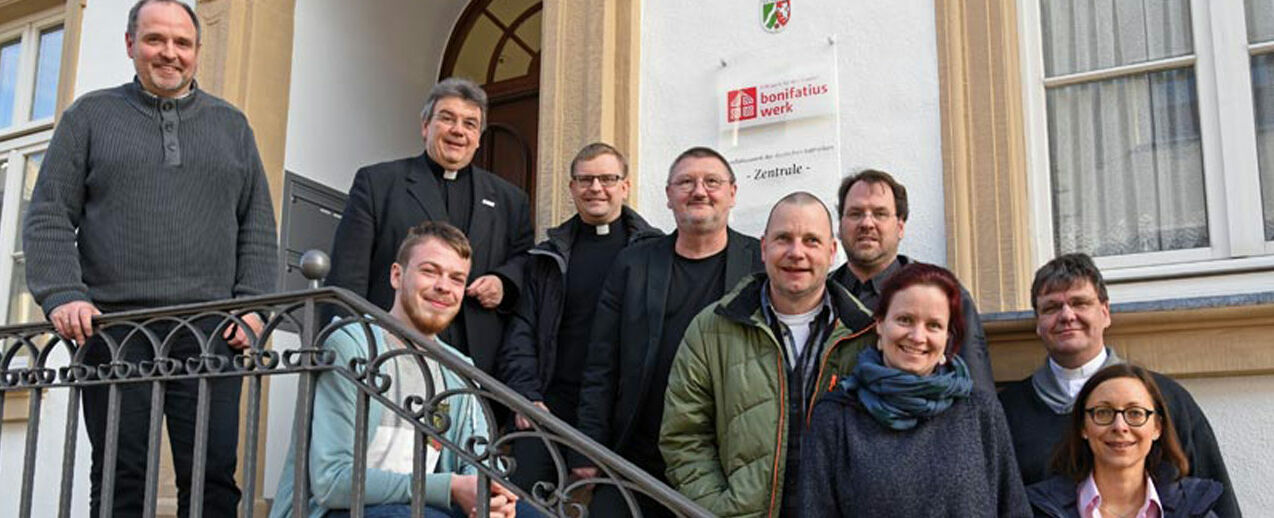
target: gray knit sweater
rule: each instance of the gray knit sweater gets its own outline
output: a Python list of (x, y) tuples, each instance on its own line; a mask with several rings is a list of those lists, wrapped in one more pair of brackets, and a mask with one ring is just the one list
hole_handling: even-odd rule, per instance
[(277, 251), (273, 205), (252, 132), (243, 114), (224, 101), (198, 89), (180, 100), (152, 97), (135, 82), (85, 94), (63, 113), (45, 156), (26, 216), (23, 232), (28, 287), (46, 314), (59, 305), (76, 300), (91, 301), (105, 312), (223, 299), (274, 291), (277, 277)]

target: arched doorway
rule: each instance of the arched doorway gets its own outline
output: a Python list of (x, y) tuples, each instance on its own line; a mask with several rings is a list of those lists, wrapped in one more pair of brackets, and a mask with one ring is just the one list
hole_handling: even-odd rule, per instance
[(537, 157), (542, 3), (538, 0), (474, 0), (462, 14), (448, 42), (440, 71), (440, 79), (455, 76), (467, 77), (482, 85), (489, 96), (488, 124), (474, 162), (525, 190), (531, 198), (531, 208), (535, 207), (535, 184)]

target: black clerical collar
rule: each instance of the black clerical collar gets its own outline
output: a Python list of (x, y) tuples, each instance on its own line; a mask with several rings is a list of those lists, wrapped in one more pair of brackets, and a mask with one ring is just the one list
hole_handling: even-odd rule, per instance
[(622, 234), (624, 230), (623, 219), (624, 218), (620, 217), (607, 224), (601, 225), (590, 224), (586, 222), (581, 218), (579, 222), (578, 233), (585, 236), (603, 238), (607, 236), (618, 235)]

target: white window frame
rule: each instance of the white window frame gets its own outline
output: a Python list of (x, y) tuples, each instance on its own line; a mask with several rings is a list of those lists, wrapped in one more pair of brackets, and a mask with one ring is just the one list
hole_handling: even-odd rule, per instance
[(0, 43), (18, 39), (22, 41), (15, 94), (15, 101), (12, 124), (7, 128), (0, 129), (0, 140), (43, 130), (52, 127), (54, 116), (31, 120), (31, 111), (34, 101), (34, 90), (40, 38), (42, 31), (63, 24), (63, 34), (65, 39), (64, 9), (60, 7), (51, 10), (21, 18), (0, 27)]
[[(1193, 64), (1195, 74), (1210, 247), (1094, 258), (1109, 282), (1135, 282), (1245, 272), (1274, 270), (1274, 241), (1265, 242), (1249, 54), (1274, 47), (1271, 43), (1249, 52), (1243, 0), (1230, 1), (1190, 0), (1194, 55), (1163, 59), (1100, 71), (1045, 79), (1039, 0), (1018, 0), (1028, 181), (1028, 196), (1034, 265), (1042, 265), (1055, 255), (1052, 197), (1046, 98), (1046, 85), (1066, 84), (1069, 79), (1090, 80)], [(1230, 292), (1265, 291), (1274, 286), (1235, 281)]]
[[(0, 24), (0, 43), (22, 38), (22, 46), (20, 54), (12, 124), (8, 128), (0, 129), (0, 158), (7, 159), (7, 173), (4, 179), (4, 190), (0, 205), (0, 324), (17, 323), (8, 321), (14, 270), (24, 258), (22, 252), (14, 251), (21, 231), (18, 227), (20, 204), (24, 188), (26, 160), (29, 155), (45, 151), (51, 141), (56, 114), (38, 119), (31, 119), (41, 33), (45, 30), (59, 25), (63, 25), (64, 43), (62, 54), (66, 53), (65, 42), (65, 7), (57, 7)], [(66, 70), (60, 70), (61, 79), (66, 77)]]
[(0, 158), (7, 158), (7, 173), (4, 179), (4, 188), (3, 199), (0, 203), (0, 248), (0, 288), (0, 320), (7, 324), (17, 322), (8, 322), (13, 275), (19, 262), (24, 261), (24, 253), (15, 250), (17, 241), (22, 229), (18, 228), (19, 213), (24, 187), (27, 157), (47, 150), (52, 134), (52, 129), (43, 131), (0, 142)]

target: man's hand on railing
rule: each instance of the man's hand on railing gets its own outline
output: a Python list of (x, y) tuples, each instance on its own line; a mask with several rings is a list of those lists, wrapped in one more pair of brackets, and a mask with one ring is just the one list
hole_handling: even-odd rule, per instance
[(50, 312), (49, 318), (56, 330), (62, 337), (73, 340), (80, 344), (84, 344), (87, 338), (92, 336), (93, 332), (91, 318), (102, 313), (89, 301), (76, 300), (59, 305)]
[[(519, 430), (525, 430), (531, 428), (533, 424), (532, 422), (520, 413), (517, 413), (515, 417), (515, 424)], [(550, 412), (547, 406), (541, 401), (537, 401), (532, 404), (546, 412)]]
[(252, 336), (260, 337), (264, 326), (263, 322), (256, 313), (248, 313), (241, 318), (252, 332), (251, 336), (236, 324), (232, 324), (227, 327), (223, 334), (223, 338), (226, 339), (229, 346), (234, 349), (244, 349), (251, 345)]
[[(477, 475), (452, 475), (451, 480), (451, 497), (453, 505), (466, 513), (469, 518), (477, 517)], [(516, 514), (516, 503), (519, 497), (492, 480), (490, 485), (491, 489), (489, 517), (502, 518), (513, 518)]]

